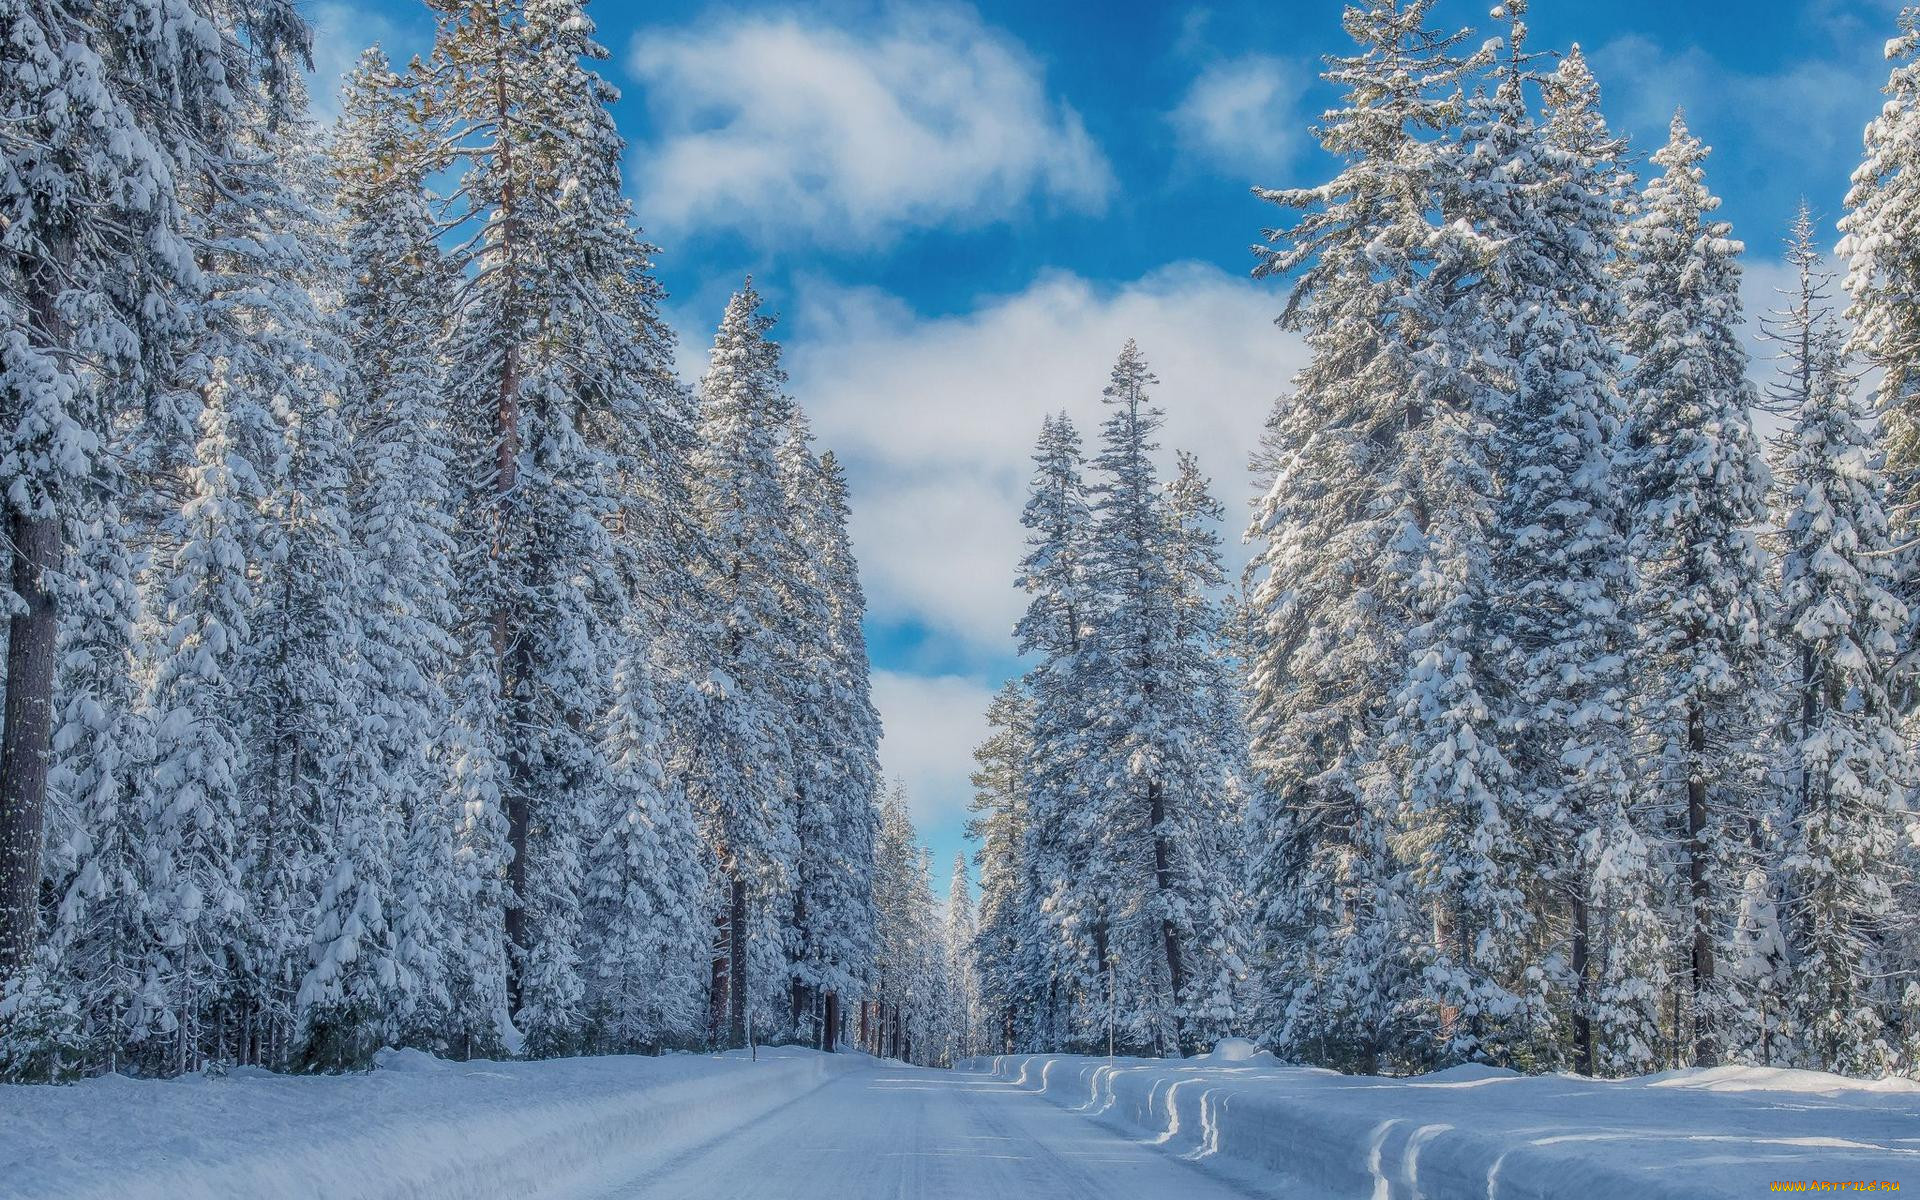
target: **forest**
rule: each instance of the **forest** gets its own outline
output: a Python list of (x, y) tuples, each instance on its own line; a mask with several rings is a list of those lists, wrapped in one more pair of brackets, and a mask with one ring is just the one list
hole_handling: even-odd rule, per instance
[[(602, 49), (580, 0), (432, 0), (432, 49), (404, 64), (367, 49), (326, 121), (306, 95), (312, 33), (292, 0), (0, 0), (0, 409), (6, 616), (0, 752), (0, 1080), (366, 1069), (389, 1046), (461, 1060), (839, 1044), (928, 1066), (1012, 1051), (1188, 1057), (1244, 1036), (1286, 1061), (1400, 1075), (1466, 1064), (1611, 1077), (1736, 1062), (1872, 1077), (1920, 1074), (1920, 690), (1920, 9), (1892, 30), (1889, 79), (1833, 238), (1809, 209), (1782, 231), (1794, 280), (1768, 313), (1742, 311), (1742, 255), (1684, 113), (1650, 155), (1613, 133), (1581, 48), (1532, 45), (1525, 0), (1505, 0), (1477, 33), (1429, 0), (1355, 0), (1323, 77), (1340, 97), (1312, 131), (1336, 170), (1315, 185), (1258, 190), (1275, 214), (1252, 266), (1307, 364), (1246, 404), (1273, 406), (1248, 462), (1261, 499), (1231, 514), (1191, 453), (1167, 451), (1152, 328), (1116, 349), (1092, 446), (1063, 412), (1038, 424), (1015, 583), (1027, 603), (972, 781), (974, 851), (941, 900), (902, 785), (884, 782), (848, 474), (789, 391), (774, 319), (749, 278), (732, 294), (692, 386), (632, 198)], [(1235, 579), (1222, 538), (1245, 531), (1252, 564)], [(1753, 362), (1744, 330), (1757, 321), (1773, 360)]]

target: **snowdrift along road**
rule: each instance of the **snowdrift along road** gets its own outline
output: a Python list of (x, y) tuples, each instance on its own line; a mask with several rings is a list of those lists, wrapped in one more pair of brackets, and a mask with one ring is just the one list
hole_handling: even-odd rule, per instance
[(1615, 1196), (1649, 1200), (1746, 1200), (1769, 1193), (1775, 1181), (1899, 1182), (1920, 1192), (1920, 1085), (1901, 1079), (1866, 1082), (1815, 1072), (1735, 1067), (1678, 1071), (1626, 1080), (1596, 1080), (1564, 1075), (1525, 1077), (1506, 1070), (1468, 1066), (1410, 1079), (1355, 1077), (1319, 1069), (1281, 1066), (1269, 1055), (1235, 1053), (1242, 1045), (1189, 1061), (1033, 1056), (986, 1057), (966, 1064), (1237, 1179), (1275, 1188), (1281, 1194), (1343, 1200), (1587, 1200)]

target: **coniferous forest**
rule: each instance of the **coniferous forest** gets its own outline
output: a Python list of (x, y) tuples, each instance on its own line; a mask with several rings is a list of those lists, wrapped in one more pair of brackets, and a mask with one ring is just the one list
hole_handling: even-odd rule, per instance
[[(1161, 430), (1182, 397), (1154, 375), (1155, 329), (1086, 369), (1104, 418), (1083, 432), (1063, 412), (1037, 421), (1012, 645), (1025, 670), (995, 697), (975, 760), (974, 862), (955, 861), (944, 902), (900, 784), (883, 781), (847, 472), (788, 389), (773, 317), (749, 280), (732, 295), (691, 387), (626, 179), (603, 50), (581, 0), (432, 0), (432, 49), (405, 64), (368, 49), (326, 122), (309, 108), (310, 30), (292, 0), (0, 0), (0, 474), (4, 483), (4, 714), (0, 721), (0, 1080), (363, 1069), (387, 1046), (464, 1060), (798, 1044), (938, 1064), (1012, 1050), (1182, 1056), (1247, 1036), (1289, 1061), (1394, 1074), (1472, 1063), (1613, 1077), (1727, 1062), (1920, 1075), (1920, 8), (1892, 29), (1890, 77), (1835, 231), (1805, 208), (1791, 229), (1740, 231), (1785, 247), (1793, 279), (1767, 312), (1742, 311), (1742, 243), (1720, 216), (1711, 152), (1678, 113), (1661, 147), (1618, 137), (1580, 47), (1535, 46), (1518, 0), (1472, 31), (1435, 0), (1353, 0), (1323, 78), (1339, 95), (1313, 131), (1335, 169), (1319, 184), (1258, 191), (1273, 213), (1252, 267), (1307, 354), (1245, 453), (1260, 500), (1245, 514)], [(1244, 530), (1252, 562), (1236, 579), (1223, 538)]]

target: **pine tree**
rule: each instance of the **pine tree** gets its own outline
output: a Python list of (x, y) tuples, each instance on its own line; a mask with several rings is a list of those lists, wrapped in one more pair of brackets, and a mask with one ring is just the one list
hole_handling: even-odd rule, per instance
[(117, 1070), (127, 1045), (146, 1032), (163, 1004), (142, 972), (141, 949), (147, 944), (146, 867), (142, 854), (145, 828), (137, 801), (135, 770), (149, 760), (148, 729), (137, 707), (133, 651), (139, 608), (134, 562), (115, 503), (107, 501), (100, 521), (70, 535), (76, 553), (67, 573), (72, 595), (63, 619), (57, 694), (62, 700), (50, 789), (68, 812), (59, 838), (49, 836), (49, 856), (66, 865), (57, 875), (59, 901), (51, 944), (62, 977), (90, 1020), (85, 1037), (88, 1065)]
[(511, 853), (504, 797), (506, 765), (502, 760), (497, 670), (488, 651), (469, 651), (452, 683), (453, 716), (444, 753), (449, 780), (442, 820), (451, 833), (452, 881), (443, 902), (449, 943), (442, 954), (448, 993), (447, 1020), (439, 1036), (448, 1053), (458, 1058), (492, 1057), (505, 1047), (511, 1028), (508, 993), (509, 949), (500, 915), (506, 903), (506, 873)]
[(197, 170), (192, 154), (220, 155), (243, 90), (230, 68), (247, 63), (239, 38), (261, 60), (304, 49), (305, 31), (289, 6), (275, 1), (247, 10), (239, 27), (222, 25), (209, 5), (169, 0), (156, 5), (11, 3), (0, 18), (9, 31), (0, 55), (0, 108), (10, 114), (0, 144), (0, 222), (7, 230), (0, 270), (0, 411), (7, 434), (3, 460), (10, 567), (5, 712), (0, 717), (0, 983), (33, 957), (41, 925), (38, 911), (47, 780), (53, 757), (55, 646), (61, 619), (54, 581), (69, 533), (89, 530), (105, 516), (102, 453), (121, 416), (139, 414), (131, 402), (152, 390), (188, 321), (202, 281), (186, 236), (181, 173)]
[(1036, 982), (1024, 974), (1025, 951), (1039, 936), (1038, 913), (1029, 908), (1024, 857), (1027, 817), (1025, 771), (1029, 755), (1029, 705), (1018, 681), (1009, 681), (995, 697), (987, 712), (988, 736), (973, 752), (976, 769), (970, 778), (975, 791), (966, 833), (979, 844), (975, 857), (980, 889), (974, 953), (984, 1028), (983, 1050), (1011, 1054), (1019, 1044), (1016, 1034), (1033, 1016), (1041, 995)]
[(459, 173), (446, 216), (467, 232), (452, 260), (461, 280), (449, 353), (449, 399), (461, 436), (461, 541), (468, 568), (462, 614), (475, 640), (489, 647), (499, 676), (497, 749), (510, 854), (503, 920), (510, 956), (509, 999), (515, 1018), (536, 1053), (565, 1053), (583, 1036), (579, 890), (585, 822), (609, 783), (594, 726), (606, 709), (607, 666), (618, 657), (637, 569), (631, 541), (613, 530), (642, 507), (628, 497), (670, 493), (678, 483), (654, 479), (642, 447), (659, 446), (680, 415), (664, 366), (668, 343), (653, 316), (648, 247), (639, 238), (621, 190), (622, 143), (608, 109), (618, 94), (587, 65), (608, 56), (575, 0), (491, 0), (479, 6), (436, 2), (439, 24), (434, 53), (419, 72), (430, 140), (445, 156), (427, 165)]
[(788, 992), (783, 925), (791, 900), (796, 838), (790, 795), (793, 770), (782, 673), (798, 660), (796, 633), (786, 604), (785, 571), (804, 555), (789, 537), (778, 452), (789, 418), (777, 345), (767, 337), (771, 324), (750, 284), (731, 297), (700, 390), (700, 448), (696, 456), (696, 504), (711, 553), (700, 572), (705, 596), (701, 682), (705, 702), (698, 733), (682, 741), (688, 759), (674, 768), (683, 773), (722, 882), (720, 924), (724, 945), (716, 950), (712, 1036), (735, 1046), (746, 1043), (750, 988), (766, 989), (771, 978), (783, 1000)]
[(878, 783), (878, 720), (868, 695), (869, 668), (861, 623), (865, 605), (848, 539), (846, 482), (830, 452), (816, 459), (807, 446), (809, 435), (804, 415), (794, 410), (780, 459), (796, 546), (806, 554), (799, 576), (807, 586), (790, 589), (799, 635), (799, 657), (790, 681), (797, 840), (791, 957), (791, 1017), (797, 1038), (826, 1047), (829, 1005), (856, 992), (871, 955), (872, 811)]
[(1075, 872), (1087, 865), (1073, 860), (1076, 814), (1082, 812), (1079, 752), (1086, 711), (1081, 656), (1095, 614), (1084, 560), (1090, 515), (1082, 478), (1079, 435), (1064, 414), (1044, 420), (1034, 456), (1035, 469), (1021, 523), (1029, 530), (1017, 581), (1031, 599), (1015, 630), (1019, 652), (1039, 656), (1023, 679), (1031, 705), (1026, 724), (1027, 761), (1023, 779), (1022, 910), (1032, 916), (1017, 973), (1035, 990), (1028, 1023), (1019, 1040), (1036, 1048), (1061, 1049), (1087, 1021), (1097, 1021), (1103, 1042), (1108, 1005), (1101, 1003), (1097, 1014), (1084, 1013), (1082, 999), (1105, 995), (1106, 938), (1100, 911), (1075, 907), (1074, 901), (1098, 903), (1101, 895), (1093, 886), (1073, 887)]
[(1178, 831), (1180, 902), (1185, 910), (1193, 961), (1182, 1003), (1192, 1047), (1208, 1047), (1241, 1031), (1246, 1018), (1249, 936), (1245, 923), (1247, 753), (1244, 696), (1236, 660), (1240, 650), (1232, 635), (1236, 617), (1211, 598), (1226, 583), (1217, 529), (1225, 516), (1193, 454), (1176, 453), (1177, 473), (1166, 485), (1171, 577), (1174, 589), (1172, 637), (1168, 652), (1171, 676), (1187, 706), (1191, 744), (1181, 789), (1185, 794)]
[[(1604, 972), (1644, 967), (1657, 948), (1615, 946), (1609, 936), (1621, 901), (1596, 893), (1598, 865), (1643, 875), (1633, 858), (1624, 683), (1628, 583), (1624, 525), (1612, 461), (1620, 424), (1619, 356), (1609, 337), (1621, 314), (1608, 254), (1618, 235), (1619, 144), (1598, 112), (1598, 90), (1577, 54), (1543, 80), (1526, 48), (1525, 3), (1502, 5), (1511, 32), (1491, 90), (1471, 99), (1449, 176), (1450, 240), (1425, 288), (1438, 296), (1436, 377), (1455, 380), (1454, 434), (1482, 421), (1471, 443), (1446, 451), (1450, 460), (1477, 464), (1460, 501), (1442, 506), (1453, 522), (1470, 512), (1484, 527), (1464, 531), (1487, 555), (1474, 613), (1447, 644), (1470, 665), (1442, 677), (1476, 680), (1475, 711), (1492, 710), (1501, 748), (1466, 756), (1473, 774), (1453, 773), (1438, 807), (1453, 848), (1442, 857), (1441, 888), (1480, 947), (1453, 966), (1463, 977), (1439, 987), (1441, 1005), (1458, 1011), (1468, 1028), (1459, 1050), (1538, 1067), (1561, 1060), (1560, 1011), (1570, 1011), (1574, 1066), (1591, 1074), (1598, 1055), (1633, 1041), (1632, 1008), (1602, 1007), (1595, 993), (1595, 961)], [(1537, 86), (1550, 98), (1546, 122), (1534, 119), (1527, 92)], [(1469, 778), (1490, 781), (1464, 810), (1456, 805)], [(1484, 738), (1486, 723), (1475, 720), (1460, 732)], [(1444, 742), (1455, 755), (1473, 741), (1457, 737)]]
[(1504, 549), (1505, 594), (1530, 600), (1512, 607), (1515, 764), (1537, 817), (1531, 828), (1548, 887), (1568, 907), (1565, 937), (1574, 1068), (1584, 1073), (1639, 1074), (1653, 1068), (1668, 949), (1659, 903), (1659, 877), (1646, 840), (1647, 817), (1635, 800), (1626, 695), (1631, 583), (1616, 458), (1624, 412), (1616, 386), (1622, 365), (1611, 335), (1623, 316), (1608, 250), (1617, 244), (1628, 203), (1625, 142), (1611, 134), (1599, 107), (1599, 88), (1576, 44), (1543, 85), (1548, 104), (1539, 161), (1546, 173), (1529, 230), (1531, 255), (1519, 260), (1528, 308), (1515, 355), (1521, 382), (1500, 451), (1508, 484), (1500, 527), (1512, 539)]
[(1367, 1070), (1420, 1041), (1407, 1023), (1416, 967), (1405, 952), (1417, 933), (1390, 837), (1400, 790), (1371, 733), (1385, 719), (1384, 702), (1407, 678), (1406, 638), (1420, 604), (1410, 536), (1420, 532), (1426, 465), (1409, 452), (1433, 420), (1416, 379), (1423, 336), (1403, 303), (1425, 271), (1431, 234), (1426, 212), (1437, 205), (1434, 136), (1454, 122), (1453, 87), (1474, 62), (1458, 53), (1466, 35), (1428, 29), (1429, 0), (1376, 0), (1347, 9), (1344, 22), (1359, 51), (1331, 61), (1325, 76), (1344, 93), (1319, 130), (1321, 143), (1342, 165), (1334, 179), (1311, 188), (1259, 190), (1257, 196), (1302, 214), (1291, 228), (1271, 232), (1255, 274), (1295, 279), (1280, 324), (1304, 335), (1311, 358), (1276, 406), (1261, 457), (1273, 475), (1248, 532), (1254, 542), (1249, 713), (1253, 765), (1264, 793), (1252, 867), (1265, 972), (1264, 1029), (1277, 1048)]
[(1748, 862), (1748, 813), (1761, 781), (1756, 741), (1765, 725), (1762, 643), (1769, 605), (1763, 559), (1752, 530), (1763, 517), (1768, 475), (1751, 424), (1752, 390), (1739, 337), (1739, 244), (1712, 215), (1720, 203), (1704, 184), (1705, 149), (1676, 114), (1668, 144), (1652, 159), (1664, 172), (1649, 182), (1624, 239), (1625, 348), (1636, 360), (1621, 386), (1629, 408), (1625, 480), (1636, 575), (1637, 695), (1648, 749), (1647, 786), (1659, 789), (1684, 886), (1680, 940), (1686, 954), (1687, 1024), (1673, 1033), (1697, 1065), (1718, 1062), (1739, 1001), (1718, 961), (1729, 939)]
[(351, 365), (341, 410), (352, 445), (352, 535), (363, 598), (360, 611), (365, 751), (369, 769), (383, 782), (386, 840), (394, 859), (392, 907), (397, 995), (394, 1033), (402, 1042), (433, 1046), (450, 1002), (442, 947), (454, 937), (445, 924), (453, 881), (453, 842), (442, 804), (448, 782), (440, 736), (453, 715), (447, 687), (456, 656), (450, 439), (440, 363), (434, 353), (446, 330), (448, 279), (423, 184), (424, 157), (401, 81), (378, 49), (367, 50), (345, 90), (332, 152), (349, 258), (343, 309)]
[[(1916, 484), (1920, 484), (1920, 301), (1920, 233), (1912, 215), (1920, 209), (1920, 9), (1908, 6), (1900, 15), (1897, 35), (1886, 44), (1886, 56), (1892, 64), (1881, 111), (1865, 128), (1863, 161), (1853, 174), (1840, 227), (1843, 237), (1837, 252), (1848, 261), (1844, 286), (1850, 301), (1845, 314), (1851, 326), (1849, 351), (1879, 372), (1875, 399), (1900, 545), (1912, 543)], [(1920, 577), (1910, 552), (1902, 556), (1899, 594), (1912, 614), (1920, 611), (1915, 602), (1915, 583)], [(1898, 698), (1904, 713), (1914, 708), (1911, 664), (1904, 665)], [(1914, 632), (1907, 630), (1902, 645), (1903, 660), (1913, 657)]]
[(1770, 390), (1774, 401), (1793, 410), (1793, 424), (1782, 437), (1777, 475), (1786, 490), (1780, 550), (1779, 640), (1788, 666), (1784, 877), (1785, 909), (1781, 925), (1792, 964), (1789, 1001), (1806, 1059), (1822, 1069), (1855, 1074), (1884, 1073), (1892, 1064), (1892, 1045), (1885, 1039), (1893, 971), (1880, 952), (1901, 880), (1901, 815), (1909, 782), (1892, 699), (1897, 639), (1909, 616), (1894, 594), (1886, 488), (1853, 386), (1808, 213), (1803, 204), (1789, 245), (1788, 262), (1797, 270), (1796, 289), (1768, 328), (1781, 347), (1781, 380)]
[(584, 905), (587, 1008), (597, 1050), (627, 1053), (671, 1039), (691, 1040), (700, 1030), (703, 981), (699, 969), (705, 944), (705, 920), (710, 888), (692, 814), (683, 789), (666, 775), (662, 762), (665, 734), (659, 706), (647, 685), (652, 673), (638, 657), (638, 636), (628, 659), (616, 669), (604, 751), (612, 773), (606, 804), (590, 831)]
[(947, 1061), (951, 1063), (980, 1053), (981, 1010), (974, 947), (977, 929), (964, 854), (956, 854), (949, 886), (943, 944), (949, 1003)]
[[(391, 977), (386, 910), (388, 867), (380, 802), (386, 780), (368, 769), (350, 729), (362, 707), (357, 568), (349, 538), (347, 442), (338, 407), (344, 350), (335, 316), (324, 310), (343, 265), (326, 231), (336, 219), (318, 200), (320, 162), (298, 87), (261, 101), (259, 124), (240, 141), (240, 153), (219, 172), (219, 199), (210, 207), (202, 236), (218, 244), (219, 288), (202, 352), (237, 366), (232, 385), (282, 422), (278, 444), (263, 440), (256, 451), (265, 487), (254, 529), (258, 562), (250, 636), (241, 654), (238, 719), (244, 732), (242, 869), (249, 895), (251, 954), (245, 1059), (279, 1065), (293, 1054), (303, 1012), (323, 1000), (350, 1015), (320, 1017), (333, 1025), (334, 1047), (315, 1050), (315, 1066), (364, 1063), (384, 1037), (392, 998), (382, 980)], [(276, 118), (273, 106), (285, 102), (294, 110)]]
[(1202, 482), (1189, 472), (1183, 500), (1189, 511), (1177, 517), (1149, 459), (1163, 415), (1146, 394), (1155, 379), (1131, 340), (1122, 351), (1104, 395), (1111, 412), (1105, 424), (1083, 560), (1096, 608), (1076, 667), (1087, 719), (1075, 739), (1078, 799), (1067, 827), (1072, 862), (1067, 903), (1076, 910), (1101, 913), (1118, 1039), (1163, 1054), (1198, 1048), (1191, 1008), (1196, 978), (1211, 993), (1219, 979), (1213, 961), (1227, 902), (1216, 885), (1224, 877), (1212, 855), (1219, 849), (1228, 748), (1213, 742), (1221, 685), (1195, 669), (1217, 650), (1203, 591), (1221, 581), (1217, 557), (1195, 526), (1213, 513)]

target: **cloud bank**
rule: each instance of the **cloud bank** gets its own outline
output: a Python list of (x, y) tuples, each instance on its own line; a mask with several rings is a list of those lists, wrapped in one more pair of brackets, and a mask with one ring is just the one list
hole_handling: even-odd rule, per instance
[(964, 8), (899, 8), (861, 31), (826, 24), (799, 11), (732, 16), (676, 30), (643, 30), (634, 38), (627, 66), (644, 90), (656, 135), (638, 150), (643, 166), (632, 173), (648, 223), (665, 230), (726, 229), (767, 244), (801, 238), (837, 247), (883, 246), (909, 227), (974, 228), (1012, 217), (1034, 199), (1075, 212), (1099, 212), (1114, 186), (1112, 171), (1074, 110), (1048, 94), (1038, 62)]

